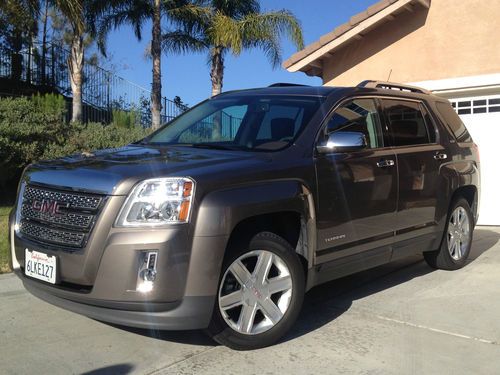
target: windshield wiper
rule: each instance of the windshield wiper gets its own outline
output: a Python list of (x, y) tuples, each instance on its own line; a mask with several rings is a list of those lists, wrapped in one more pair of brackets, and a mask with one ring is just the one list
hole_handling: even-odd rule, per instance
[(198, 148), (214, 149), (219, 150), (240, 150), (243, 148), (242, 147), (235, 145), (230, 146), (228, 145), (224, 145), (213, 143), (195, 143), (190, 145), (193, 146), (191, 147)]

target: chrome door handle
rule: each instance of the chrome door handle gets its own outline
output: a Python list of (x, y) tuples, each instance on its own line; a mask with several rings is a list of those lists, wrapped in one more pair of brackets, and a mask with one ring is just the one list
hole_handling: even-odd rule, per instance
[(443, 160), (447, 159), (447, 154), (443, 153), (439, 153), (434, 156), (434, 159), (439, 160)]
[(382, 160), (378, 162), (377, 163), (377, 167), (381, 168), (386, 167), (390, 167), (395, 165), (395, 164), (394, 160), (390, 159), (385, 159), (387, 160)]

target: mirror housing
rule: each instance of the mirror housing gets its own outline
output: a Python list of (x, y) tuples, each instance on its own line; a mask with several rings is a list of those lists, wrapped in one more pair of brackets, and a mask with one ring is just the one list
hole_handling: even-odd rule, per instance
[(367, 147), (367, 143), (365, 135), (360, 132), (340, 131), (338, 132), (334, 132), (328, 135), (327, 139), (319, 143), (316, 147), (317, 152), (323, 154), (331, 153), (336, 152), (343, 152), (356, 151), (361, 150)]

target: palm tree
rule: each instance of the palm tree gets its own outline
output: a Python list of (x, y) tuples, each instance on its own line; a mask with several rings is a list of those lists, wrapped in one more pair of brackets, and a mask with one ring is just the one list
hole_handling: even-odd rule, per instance
[(72, 92), (72, 117), (71, 122), (80, 122), (82, 119), (82, 96), (84, 56), (84, 36), (86, 32), (89, 14), (88, 1), (82, 0), (53, 0), (53, 4), (60, 12), (64, 17), (68, 24), (70, 29), (71, 38), (70, 47), (70, 56), (68, 60), (68, 68), (70, 75), (70, 80)]
[(281, 36), (288, 36), (299, 50), (303, 48), (303, 37), (299, 21), (290, 11), (283, 10), (261, 13), (259, 0), (207, 0), (203, 2), (208, 11), (200, 13), (197, 19), (188, 19), (184, 21), (179, 29), (165, 33), (162, 39), (163, 50), (176, 52), (209, 51), (210, 76), (212, 85), (212, 96), (218, 94), (222, 91), (224, 70), (224, 59), (226, 54), (230, 52), (237, 57), (243, 50), (251, 48), (260, 48), (265, 52), (273, 67), (279, 66), (282, 56), (280, 40)]
[(92, 12), (95, 18), (95, 22), (91, 22), (92, 32), (97, 38), (101, 51), (105, 54), (105, 43), (107, 35), (112, 28), (116, 29), (125, 24), (131, 25), (138, 40), (142, 40), (142, 31), (144, 23), (148, 21), (152, 22), (151, 46), (150, 51), (153, 65), (152, 74), (152, 94), (151, 98), (152, 126), (156, 130), (161, 124), (161, 51), (162, 21), (166, 18), (172, 22), (179, 23), (181, 19), (189, 23), (189, 20), (201, 18), (206, 9), (198, 7), (196, 3), (185, 0), (111, 0), (107, 1), (95, 0)]

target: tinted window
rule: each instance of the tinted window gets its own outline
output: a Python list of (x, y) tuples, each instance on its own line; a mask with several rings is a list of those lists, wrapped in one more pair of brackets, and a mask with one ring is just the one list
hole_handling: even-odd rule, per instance
[(455, 111), (449, 103), (440, 102), (436, 102), (436, 106), (440, 115), (441, 115), (444, 121), (449, 127), (452, 131), (456, 138), (458, 142), (472, 142), (471, 137), (462, 121)]
[(375, 148), (383, 146), (380, 120), (374, 100), (370, 99), (355, 99), (339, 107), (328, 121), (326, 129), (327, 133), (346, 131), (353, 132), (359, 132), (364, 134), (369, 148)]
[(419, 103), (407, 101), (389, 100), (383, 100), (388, 126), (392, 136), (394, 146), (405, 146), (425, 144), (430, 143), (435, 141), (435, 132), (430, 132), (420, 108)]

